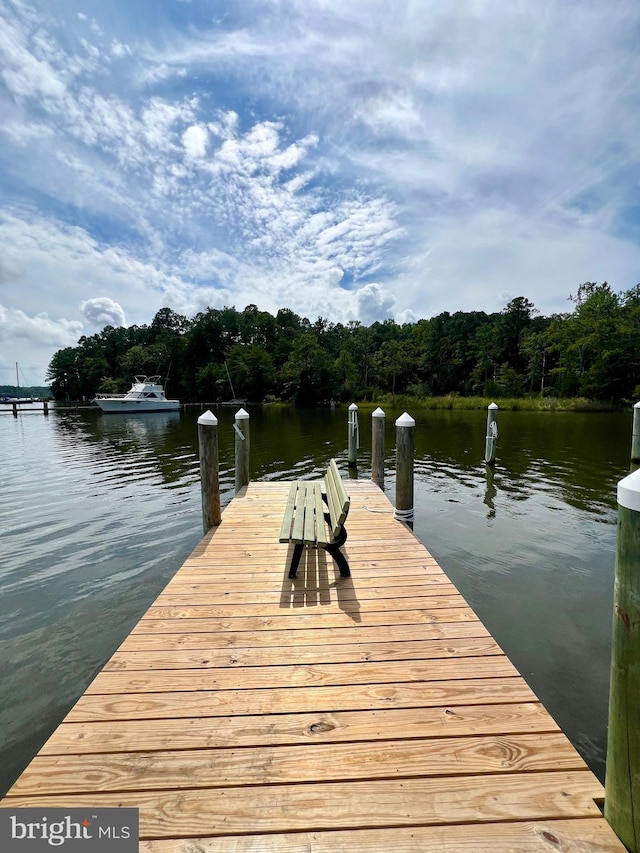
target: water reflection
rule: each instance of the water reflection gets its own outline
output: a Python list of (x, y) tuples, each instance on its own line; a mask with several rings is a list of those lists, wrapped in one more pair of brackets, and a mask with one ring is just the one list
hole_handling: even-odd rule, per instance
[(96, 421), (96, 434), (107, 437), (115, 437), (120, 438), (123, 434), (146, 442), (164, 434), (170, 426), (175, 430), (180, 422), (180, 411), (169, 411), (168, 412), (144, 413), (114, 413), (100, 416)]
[(495, 470), (493, 466), (487, 465), (485, 473), (486, 481), (486, 486), (483, 503), (489, 508), (489, 512), (487, 514), (487, 518), (495, 518), (496, 512), (495, 505), (493, 500), (497, 494), (497, 490), (494, 483), (495, 479)]
[[(56, 417), (53, 421), (57, 452), (65, 457), (67, 467), (77, 473), (79, 469), (88, 474), (96, 487), (131, 488), (136, 481), (150, 483), (159, 479), (162, 484), (178, 487), (185, 482), (194, 483), (198, 475), (197, 447), (194, 446), (193, 427), (190, 419), (184, 422), (180, 412), (105, 415), (98, 412), (91, 412), (72, 417)], [(227, 471), (227, 481), (232, 475)]]

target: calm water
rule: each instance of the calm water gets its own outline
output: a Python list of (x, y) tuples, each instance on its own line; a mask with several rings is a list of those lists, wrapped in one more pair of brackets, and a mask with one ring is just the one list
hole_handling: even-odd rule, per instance
[[(105, 416), (93, 410), (0, 416), (2, 562), (0, 566), (0, 794), (4, 793), (201, 538), (196, 421), (198, 409), (180, 413)], [(489, 480), (482, 464), (486, 412), (418, 412), (416, 434), (415, 532), (441, 564), (599, 777), (604, 770), (615, 537), (617, 481), (628, 473), (631, 415), (499, 413), (498, 466)], [(346, 409), (307, 411), (251, 408), (251, 478), (282, 479), (319, 473), (335, 455), (346, 477)], [(233, 497), (233, 409), (218, 408), (223, 504)], [(387, 410), (386, 490), (393, 500), (394, 411)], [(359, 457), (358, 476), (370, 477), (370, 418), (361, 411), (362, 448)]]

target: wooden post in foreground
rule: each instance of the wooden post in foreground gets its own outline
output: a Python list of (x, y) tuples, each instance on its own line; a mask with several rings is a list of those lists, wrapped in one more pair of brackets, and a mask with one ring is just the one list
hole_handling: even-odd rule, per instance
[(12, 405), (13, 412), (13, 416), (17, 418), (18, 416), (18, 404), (14, 402)]
[(235, 414), (234, 429), (236, 433), (235, 444), (235, 489), (236, 495), (241, 488), (249, 483), (249, 463), (250, 447), (249, 414), (243, 407)]
[(354, 402), (349, 406), (348, 427), (348, 464), (354, 467), (357, 463), (357, 452), (359, 445), (358, 407)]
[(372, 481), (382, 489), (384, 489), (384, 454), (385, 432), (385, 413), (379, 406), (372, 414), (372, 451), (371, 455), (372, 463)]
[(396, 502), (394, 517), (411, 525), (414, 517), (414, 440), (415, 421), (406, 411), (395, 421), (396, 429)]
[(637, 402), (633, 408), (632, 444), (631, 449), (631, 470), (633, 471), (640, 466), (640, 402)]
[(43, 400), (43, 412), (45, 416), (48, 416), (49, 412), (49, 404), (47, 400)]
[(496, 453), (498, 431), (497, 426), (497, 415), (498, 407), (496, 403), (492, 403), (488, 406), (487, 423), (487, 429), (485, 447), (485, 464), (494, 466)]
[(220, 525), (221, 519), (219, 473), (218, 426), (218, 420), (211, 411), (207, 411), (198, 418), (198, 435), (200, 466), (203, 530), (205, 534), (213, 526)]
[(640, 853), (640, 726), (638, 721), (640, 717), (640, 470), (636, 470), (617, 484), (618, 520), (610, 693), (604, 815), (614, 831), (631, 853)]

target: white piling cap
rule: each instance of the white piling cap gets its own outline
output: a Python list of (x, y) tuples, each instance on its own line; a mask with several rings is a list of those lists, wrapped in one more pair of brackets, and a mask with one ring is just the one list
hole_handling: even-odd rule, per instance
[(636, 409), (640, 409), (640, 401), (636, 403), (633, 408)]
[(218, 420), (216, 416), (209, 410), (208, 410), (198, 418), (197, 423), (208, 426), (215, 426), (218, 424)]
[(243, 408), (242, 408), (238, 410), (238, 411), (235, 415), (235, 420), (245, 419), (249, 419), (250, 417), (249, 413)]
[(617, 493), (617, 500), (619, 505), (626, 508), (640, 513), (640, 469), (636, 470), (618, 482)]
[(490, 405), (489, 403), (488, 409), (492, 410), (496, 410), (499, 408), (498, 405), (493, 402)]
[(349, 407), (349, 411), (356, 411), (358, 410), (358, 406), (354, 403), (352, 403)]
[(379, 418), (384, 418), (385, 416), (385, 412), (379, 407), (373, 411), (372, 416), (372, 417)]
[(395, 422), (396, 427), (415, 427), (415, 420), (405, 411)]

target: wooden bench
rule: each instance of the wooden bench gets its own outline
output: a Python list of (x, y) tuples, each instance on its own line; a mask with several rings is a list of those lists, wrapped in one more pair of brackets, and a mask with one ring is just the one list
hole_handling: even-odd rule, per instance
[(349, 510), (350, 500), (345, 491), (336, 462), (332, 459), (323, 480), (313, 481), (300, 480), (292, 483), (287, 502), (279, 539), (280, 543), (293, 542), (294, 548), (288, 578), (295, 578), (298, 566), (304, 547), (320, 547), (328, 551), (336, 562), (343, 577), (350, 577), (350, 570), (346, 558), (340, 549), (347, 539), (347, 533), (344, 524)]

